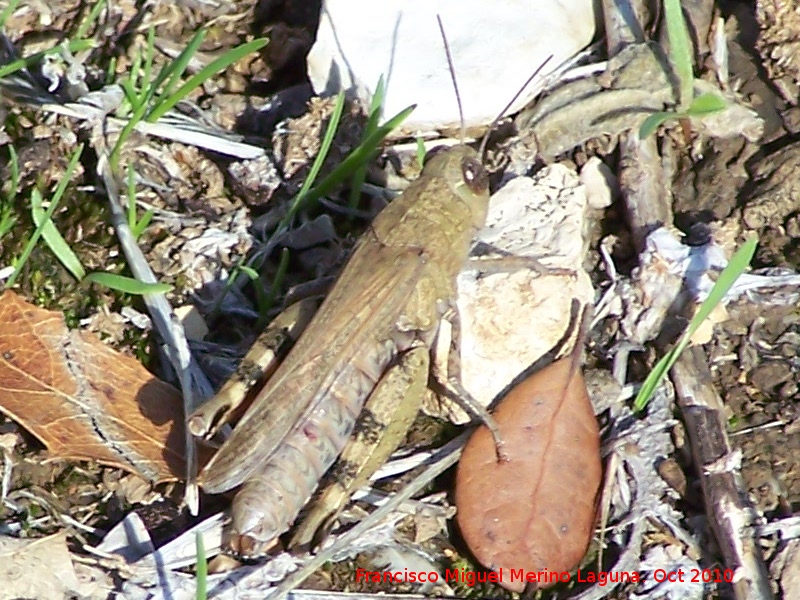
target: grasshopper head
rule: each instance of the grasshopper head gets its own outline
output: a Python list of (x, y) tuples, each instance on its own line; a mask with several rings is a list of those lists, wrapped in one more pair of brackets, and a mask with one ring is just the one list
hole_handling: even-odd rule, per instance
[(458, 145), (448, 148), (436, 148), (431, 151), (426, 158), (422, 176), (434, 177), (446, 182), (448, 187), (469, 207), (472, 219), (472, 224), (475, 230), (480, 229), (485, 223), (489, 197), (489, 184), (488, 173), (480, 162), (478, 153), (470, 147), (465, 145)]

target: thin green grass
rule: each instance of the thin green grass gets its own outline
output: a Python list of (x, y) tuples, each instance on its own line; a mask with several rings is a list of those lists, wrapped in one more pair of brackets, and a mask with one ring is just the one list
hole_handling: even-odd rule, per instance
[[(129, 277), (105, 272), (96, 272), (87, 274), (80, 260), (56, 227), (52, 218), (70, 182), (83, 150), (82, 144), (76, 150), (71, 157), (64, 174), (56, 187), (46, 209), (44, 207), (44, 200), (39, 189), (34, 189), (31, 193), (31, 216), (36, 227), (19, 258), (15, 261), (14, 271), (6, 283), (6, 289), (13, 286), (39, 240), (43, 240), (59, 261), (78, 281), (100, 284), (115, 290), (136, 295), (155, 293), (162, 293), (172, 290), (173, 286), (162, 283), (145, 283)], [(15, 197), (19, 177), (16, 154), (12, 148), (11, 153), (12, 191), (11, 200)], [(3, 221), (8, 219), (4, 214), (5, 205), (0, 212), (0, 231), (5, 227), (11, 227)]]
[[(343, 92), (337, 96), (336, 102), (322, 140), (319, 151), (300, 189), (291, 201), (286, 214), (281, 220), (265, 245), (270, 248), (275, 239), (287, 230), (295, 217), (305, 204), (306, 198), (327, 157), (339, 126), (345, 103), (345, 96)], [(266, 257), (257, 255), (234, 268), (226, 283), (225, 289), (214, 307), (214, 313), (218, 310), (224, 298), (236, 281), (240, 273), (244, 274), (252, 281), (257, 281), (259, 277), (259, 271)], [(267, 318), (267, 313), (259, 311), (261, 320)], [(257, 295), (264, 291), (256, 291)]]
[(416, 157), (420, 170), (424, 167), (426, 153), (426, 149), (424, 141), (421, 137), (417, 137), (416, 142)]
[(269, 312), (275, 303), (276, 299), (285, 279), (289, 264), (290, 252), (288, 248), (283, 248), (276, 273), (269, 287), (269, 291), (265, 293), (260, 286), (256, 286), (259, 304), (259, 319), (254, 328), (259, 331), (265, 328), (269, 320)]
[(77, 39), (83, 39), (96, 23), (103, 9), (106, 5), (106, 0), (96, 0), (89, 13), (83, 20), (78, 27), (74, 36)]
[[(121, 148), (141, 121), (154, 122), (163, 116), (200, 85), (241, 58), (260, 49), (267, 43), (267, 39), (258, 39), (230, 50), (184, 81), (186, 70), (205, 39), (206, 31), (202, 29), (196, 33), (179, 55), (156, 72), (155, 32), (152, 27), (148, 30), (144, 47), (134, 54), (128, 76), (120, 82), (126, 101), (116, 115), (127, 119), (110, 154), (110, 164), (113, 171), (119, 173)], [(315, 185), (317, 177), (327, 157), (344, 109), (344, 95), (338, 98), (318, 155), (298, 194), (292, 200), (288, 211), (276, 229), (272, 239), (285, 232), (299, 212), (311, 202), (329, 192), (350, 177), (355, 201), (366, 176), (367, 166), (385, 136), (411, 112), (412, 106), (379, 126), (385, 88), (381, 78), (371, 105), (364, 140), (331, 174)], [(32, 198), (32, 215), (37, 227), (7, 284), (12, 286), (39, 238), (43, 238), (62, 264), (78, 279), (98, 283), (129, 293), (148, 293), (172, 288), (163, 284), (146, 284), (111, 273), (86, 273), (78, 258), (58, 231), (51, 219), (72, 173), (73, 165), (63, 178), (47, 209), (43, 208), (44, 200), (38, 191)], [(135, 238), (139, 237), (149, 224), (153, 214), (147, 210), (140, 220), (137, 215), (133, 174), (129, 171), (127, 175), (127, 209), (128, 223)], [(0, 68), (1, 77), (40, 61), (43, 56), (61, 51), (59, 46), (20, 60)], [(80, 38), (93, 28), (106, 4), (105, 0), (100, 0), (92, 8), (76, 30), (76, 36)], [(76, 39), (64, 43), (71, 52), (79, 52), (94, 47), (92, 40)], [(274, 282), (268, 293), (261, 296), (260, 308), (267, 309), (275, 300), (280, 282)], [(13, 226), (13, 216), (3, 220), (4, 213), (0, 212), (0, 234)], [(6, 20), (20, 0), (13, 0), (0, 15), (0, 22)], [(251, 263), (239, 267), (236, 272), (256, 271)], [(280, 262), (285, 267), (288, 257), (283, 255)]]
[(401, 124), (415, 109), (416, 105), (412, 105), (401, 111), (387, 121), (364, 139), (361, 144), (346, 157), (338, 167), (327, 176), (316, 186), (310, 189), (303, 201), (308, 202), (318, 199), (331, 191), (338, 185), (347, 179), (355, 170), (359, 166), (369, 161), (370, 157), (377, 147), (389, 133)]
[(754, 254), (758, 241), (756, 236), (749, 238), (733, 256), (710, 291), (708, 296), (700, 306), (683, 335), (678, 342), (654, 367), (642, 385), (634, 401), (634, 410), (638, 412), (644, 409), (655, 391), (661, 384), (680, 355), (690, 343), (691, 338), (703, 322), (720, 302), (736, 280), (747, 268)]
[(9, 145), (9, 163), (10, 177), (3, 187), (2, 194), (0, 197), (0, 241), (4, 238), (6, 234), (10, 232), (18, 220), (15, 207), (15, 201), (19, 188), (20, 174), (18, 156), (13, 146)]
[[(46, 56), (62, 52), (63, 48), (67, 48), (72, 53), (85, 51), (95, 47), (95, 42), (90, 39), (84, 39), (85, 32), (97, 18), (105, 0), (100, 0), (90, 13), (87, 18), (78, 29), (73, 39), (65, 41), (52, 48), (33, 54), (27, 57), (18, 59), (7, 64), (0, 66), (0, 78), (6, 77), (20, 70), (39, 63)], [(0, 13), (0, 28), (4, 27), (8, 18), (16, 9), (21, 0), (11, 0)]]
[(680, 0), (664, 0), (665, 19), (670, 48), (669, 55), (670, 61), (679, 81), (679, 88), (678, 111), (683, 111), (687, 109), (692, 99), (693, 93), (693, 82), (694, 76), (693, 69), (692, 46), (687, 25), (683, 17)]
[(644, 139), (655, 132), (666, 121), (699, 118), (727, 109), (728, 104), (719, 93), (707, 93), (694, 96), (694, 80), (692, 46), (687, 25), (683, 17), (680, 0), (664, 0), (664, 13), (669, 43), (669, 61), (678, 80), (678, 96), (675, 110), (658, 112), (651, 115), (640, 125), (638, 134), (640, 139)]
[(706, 93), (697, 96), (691, 102), (687, 110), (679, 112), (675, 111), (665, 111), (654, 113), (646, 118), (640, 127), (639, 132), (640, 139), (644, 139), (653, 133), (664, 123), (671, 120), (696, 118), (719, 112), (727, 108), (727, 103), (719, 94), (711, 93)]
[(165, 293), (174, 289), (174, 286), (164, 283), (148, 283), (129, 277), (107, 272), (91, 272), (84, 277), (83, 282), (95, 283), (127, 294), (138, 295)]
[(121, 148), (138, 124), (143, 121), (155, 122), (203, 83), (245, 56), (264, 47), (268, 41), (263, 37), (229, 50), (182, 83), (182, 79), (190, 62), (201, 46), (207, 33), (205, 29), (201, 29), (195, 34), (176, 58), (162, 67), (154, 79), (155, 41), (154, 27), (150, 26), (145, 47), (134, 55), (129, 77), (120, 82), (128, 104), (122, 111), (128, 118), (110, 155), (110, 163), (113, 170), (118, 171)]
[(318, 153), (298, 193), (292, 200), (288, 211), (278, 226), (279, 231), (286, 228), (293, 220), (296, 215), (309, 201), (310, 191), (328, 155), (341, 119), (345, 103), (345, 94), (341, 91), (337, 97), (335, 105)]
[(168, 86), (169, 91), (164, 93), (160, 102), (148, 115), (147, 120), (153, 123), (157, 120), (195, 89), (209, 79), (244, 57), (263, 48), (267, 43), (266, 38), (259, 38), (230, 50), (200, 70), (176, 90), (172, 92), (172, 85)]
[[(34, 223), (42, 232), (42, 238), (59, 261), (77, 280), (83, 279), (86, 273), (78, 257), (57, 229), (50, 217), (46, 216), (46, 212), (42, 207), (43, 202), (41, 194), (38, 189), (34, 189), (31, 194), (31, 210)], [(54, 195), (53, 204), (61, 198)]]
[[(340, 93), (337, 97), (336, 102), (322, 140), (319, 151), (300, 189), (290, 202), (289, 208), (270, 237), (265, 243), (265, 247), (270, 247), (278, 237), (287, 231), (297, 214), (311, 203), (331, 191), (338, 185), (354, 175), (359, 168), (367, 164), (374, 155), (378, 146), (391, 131), (395, 128), (414, 110), (415, 106), (408, 107), (366, 135), (359, 145), (329, 174), (318, 185), (314, 184), (327, 158), (340, 123), (345, 103), (344, 93)], [(234, 269), (226, 284), (225, 290), (213, 309), (218, 310), (225, 295), (235, 283), (239, 273), (247, 273), (246, 268), (256, 274), (266, 258), (262, 255), (256, 255)], [(270, 295), (275, 296), (278, 290), (273, 283), (270, 290)], [(267, 315), (261, 312), (261, 318), (265, 319)]]
[(63, 195), (81, 156), (83, 149), (83, 145), (80, 145), (73, 154), (70, 160), (63, 176), (59, 182), (47, 209), (41, 216), (40, 221), (27, 243), (21, 255), (14, 264), (14, 272), (9, 278), (6, 284), (6, 288), (11, 288), (15, 283), (25, 264), (29, 258), (38, 241), (43, 234), (48, 223), (52, 224), (51, 219)]
[[(367, 138), (377, 130), (379, 121), (382, 116), (385, 97), (385, 86), (384, 79), (381, 75), (372, 98), (368, 114), (367, 122), (364, 133), (364, 137)], [(367, 172), (370, 162), (374, 159), (376, 152), (373, 152), (371, 156), (354, 170), (351, 180), (351, 185), (348, 206), (352, 209), (357, 207), (360, 198), (361, 190), (366, 179)]]
[(134, 239), (138, 239), (149, 225), (154, 215), (154, 211), (149, 208), (139, 220), (137, 216), (136, 199), (135, 172), (130, 166), (127, 170), (127, 188), (128, 202), (127, 206), (128, 224), (131, 230)]
[(196, 592), (196, 600), (206, 600), (208, 596), (207, 591), (207, 585), (208, 569), (205, 548), (202, 533), (198, 531), (195, 536), (196, 546), (196, 579), (197, 583)]
[[(59, 45), (43, 51), (35, 53), (27, 57), (18, 59), (0, 67), (0, 78), (6, 77), (22, 69), (29, 67), (38, 63), (45, 57), (62, 51), (62, 46)], [(64, 46), (72, 53), (80, 52), (94, 48), (96, 43), (92, 40), (79, 39), (64, 42)]]
[(20, 0), (10, 0), (7, 5), (0, 13), (0, 28), (4, 27), (6, 22), (8, 18), (16, 9), (20, 2)]

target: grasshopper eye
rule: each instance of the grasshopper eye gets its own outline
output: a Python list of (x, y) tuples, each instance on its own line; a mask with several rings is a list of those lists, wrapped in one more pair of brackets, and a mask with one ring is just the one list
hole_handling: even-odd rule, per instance
[(473, 193), (478, 194), (482, 194), (487, 192), (489, 187), (488, 174), (482, 165), (477, 159), (470, 157), (462, 158), (461, 167), (463, 180)]

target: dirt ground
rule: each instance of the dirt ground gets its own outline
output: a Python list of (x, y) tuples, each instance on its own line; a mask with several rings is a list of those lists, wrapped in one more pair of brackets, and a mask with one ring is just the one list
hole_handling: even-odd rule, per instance
[[(134, 137), (124, 155), (147, 182), (146, 202), (159, 215), (139, 241), (158, 279), (177, 286), (169, 296), (174, 307), (193, 301), (208, 318), (210, 332), (195, 349), (200, 364), (216, 386), (223, 382), (254, 338), (258, 299), (251, 284), (214, 319), (212, 311), (222, 288), (217, 276), (264, 241), (305, 177), (334, 103), (312, 97), (304, 77), (304, 57), (313, 41), (317, 4), (289, 1), (252, 4), (154, 3), (145, 23), (154, 23), (158, 49), (168, 52), (185, 44), (200, 24), (213, 24), (199, 54), (205, 59), (258, 35), (285, 41), (236, 64), (204, 85), (191, 98), (217, 125), (243, 133), (249, 143), (273, 148), (278, 173), (213, 155), (187, 145)], [(670, 183), (676, 225), (689, 239), (710, 232), (756, 232), (760, 243), (751, 267), (800, 271), (800, 18), (789, 2), (719, 0), (715, 5), (728, 35), (730, 78), (742, 98), (764, 119), (764, 134), (756, 143), (737, 138), (679, 146)], [(800, 507), (800, 412), (796, 405), (800, 365), (800, 312), (795, 301), (768, 308), (744, 299), (728, 305), (729, 319), (716, 325), (712, 339), (704, 345), (715, 386), (723, 400), (728, 436), (741, 455), (741, 473), (749, 500), (766, 522), (792, 516)], [(35, 538), (65, 530), (71, 555), (88, 558), (86, 549), (133, 509), (141, 514), (156, 544), (176, 537), (190, 525), (224, 507), (227, 499), (203, 499), (201, 516), (195, 519), (179, 508), (183, 490), (179, 481), (152, 487), (121, 470), (86, 462), (46, 461), (48, 451), (9, 416), (0, 417), (0, 440), (8, 440), (3, 464), (14, 463), (5, 504), (0, 507), (0, 534)], [(41, 245), (36, 247), (16, 290), (38, 305), (64, 312), (68, 325), (97, 332), (110, 346), (136, 357), (162, 378), (170, 374), (148, 334), (122, 315), (124, 306), (147, 312), (139, 299), (77, 284)], [(68, 117), (47, 117), (6, 90), (2, 139), (3, 182), (10, 179), (9, 143), (19, 155), (18, 226), (0, 240), (0, 266), (6, 267), (20, 252), (34, 226), (22, 199), (35, 185), (49, 188), (62, 177), (69, 152), (85, 136)], [(104, 202), (91, 196), (93, 157), (87, 157), (54, 220), (87, 269), (125, 269)], [(333, 230), (312, 229), (313, 240), (294, 241), (290, 268), (275, 298), (277, 306), (292, 286), (313, 282), (323, 290), (328, 277), (336, 274), (366, 220), (336, 214)], [(677, 493), (674, 503), (689, 531), (704, 532), (702, 565), (709, 568), (724, 565), (718, 548), (710, 541), (700, 483), (682, 422), (670, 430), (675, 448), (663, 476)], [(133, 41), (141, 38), (139, 2), (118, 1), (102, 32), (103, 44), (88, 55), (85, 80), (90, 89), (101, 88), (110, 73), (124, 73), (130, 64)], [(62, 0), (6, 22), (5, 32), (23, 56), (56, 44), (63, 32), (72, 32), (87, 12), (84, 3)], [(596, 250), (602, 236), (617, 235), (616, 260), (634, 269), (636, 257), (621, 208), (615, 205), (593, 227), (590, 257), (596, 289), (608, 287), (608, 275)], [(358, 107), (350, 106), (322, 173), (329, 172), (358, 141), (364, 125)], [(589, 364), (608, 371), (611, 364), (604, 352), (617, 342), (617, 325), (609, 317), (593, 332)], [(353, 568), (371, 563), (362, 556), (340, 570), (328, 566), (307, 582), (313, 587), (363, 591), (348, 583)], [(597, 155), (616, 172), (620, 149), (613, 140), (610, 144), (585, 144), (561, 157), (578, 166)], [(456, 532), (428, 542), (428, 548), (452, 566), (470, 558)], [(641, 381), (653, 365), (655, 352), (633, 353), (628, 381)], [(280, 251), (273, 251), (262, 268), (260, 281), (268, 289), (279, 268)], [(762, 542), (768, 567), (783, 546), (775, 536)], [(224, 251), (213, 255), (203, 252), (202, 238), (211, 230)], [(419, 420), (411, 444), (431, 444), (428, 423)], [(703, 593), (708, 598), (735, 598), (731, 585), (722, 584)], [(588, 586), (556, 588), (555, 598), (572, 598)], [(363, 201), (360, 214), (375, 215), (381, 202), (375, 198)], [(506, 594), (497, 588), (473, 588), (456, 594)], [(611, 545), (603, 562), (610, 565), (624, 548)], [(371, 175), (386, 177), (387, 161), (377, 161)], [(275, 92), (281, 92), (277, 110), (262, 110)], [(622, 586), (609, 597), (630, 598), (634, 588)], [(448, 490), (453, 478), (438, 479), (436, 490)], [(780, 597), (779, 575), (772, 572), (772, 585)], [(115, 587), (125, 578), (122, 570), (112, 575)], [(599, 414), (601, 425), (609, 425), (607, 413)], [(642, 552), (657, 540), (651, 535)]]

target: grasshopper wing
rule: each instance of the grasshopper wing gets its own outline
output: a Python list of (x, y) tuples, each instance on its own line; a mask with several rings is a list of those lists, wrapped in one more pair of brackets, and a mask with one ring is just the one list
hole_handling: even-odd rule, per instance
[[(382, 245), (371, 230), (362, 238), (329, 295), (293, 349), (266, 384), (231, 436), (207, 465), (200, 477), (200, 482), (207, 493), (220, 493), (239, 485), (261, 464), (269, 459), (289, 433), (302, 426), (308, 417), (327, 396), (339, 376), (349, 364), (374, 364), (376, 380), (397, 349), (389, 354), (382, 350), (397, 330), (396, 324), (420, 280), (427, 259), (417, 246), (394, 247)], [(362, 396), (349, 403), (359, 412), (366, 396), (365, 392)], [(335, 403), (341, 399), (331, 398)]]

